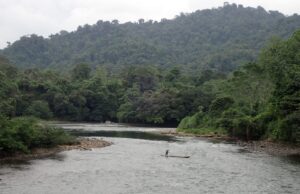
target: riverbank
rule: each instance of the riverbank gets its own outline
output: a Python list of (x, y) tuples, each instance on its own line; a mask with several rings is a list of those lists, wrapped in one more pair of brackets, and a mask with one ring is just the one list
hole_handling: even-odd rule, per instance
[(91, 150), (94, 148), (102, 148), (108, 146), (109, 146), (113, 143), (105, 141), (101, 139), (93, 138), (79, 138), (77, 142), (77, 143), (70, 145), (60, 145), (55, 147), (49, 148), (36, 148), (32, 150), (30, 154), (19, 153), (11, 155), (7, 155), (0, 157), (0, 164), (3, 163), (16, 162), (21, 161), (25, 161), (35, 159), (39, 159), (49, 157), (63, 151), (67, 151), (76, 149), (83, 150)]
[(282, 142), (270, 141), (271, 140), (251, 141), (239, 141), (241, 140), (237, 141), (237, 145), (238, 145), (249, 151), (256, 152), (265, 152), (271, 155), (278, 156), (294, 156), (300, 158), (300, 147), (299, 145)]
[(181, 137), (192, 137), (204, 139), (215, 142), (229, 142), (240, 146), (244, 149), (251, 152), (263, 152), (276, 156), (294, 156), (300, 158), (300, 145), (298, 144), (294, 144), (283, 142), (273, 141), (269, 140), (249, 141), (245, 141), (237, 138), (231, 137), (225, 135), (213, 134), (202, 134), (204, 135), (190, 133), (180, 132), (173, 130), (172, 130), (165, 132), (161, 132), (161, 134), (174, 136)]
[(172, 130), (168, 131), (160, 132), (160, 134), (164, 135), (168, 135), (180, 137), (191, 137), (202, 138), (209, 139), (217, 141), (237, 141), (237, 138), (230, 137), (226, 135), (215, 134), (209, 133), (211, 134), (198, 134), (183, 132), (179, 132), (175, 130)]

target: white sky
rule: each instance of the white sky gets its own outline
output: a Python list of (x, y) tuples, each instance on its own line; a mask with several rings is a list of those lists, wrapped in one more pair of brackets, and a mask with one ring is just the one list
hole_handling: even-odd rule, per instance
[(110, 20), (117, 19), (121, 22), (132, 21), (136, 21), (140, 18), (158, 20), (162, 18), (172, 18), (182, 12), (186, 13), (201, 9), (223, 6), (223, 1), (254, 7), (261, 6), (268, 10), (277, 10), (287, 15), (291, 15), (295, 13), (300, 13), (300, 0), (0, 0), (0, 48), (6, 47), (8, 41), (12, 42), (27, 34), (35, 34), (42, 35), (46, 37), (51, 34), (54, 34), (62, 30), (73, 31), (80, 25), (89, 24), (93, 24), (100, 20)]

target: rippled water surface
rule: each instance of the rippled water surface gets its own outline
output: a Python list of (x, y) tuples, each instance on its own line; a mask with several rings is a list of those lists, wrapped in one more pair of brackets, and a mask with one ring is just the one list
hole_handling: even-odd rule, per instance
[[(62, 124), (67, 130), (81, 129), (81, 134), (105, 139), (114, 143), (109, 147), (87, 151), (74, 150), (63, 152), (50, 158), (39, 160), (34, 160), (24, 164), (6, 165), (0, 167), (0, 193), (7, 194), (13, 194), (70, 193), (74, 194), (91, 193), (159, 193), (163, 194), (172, 193), (279, 193), (300, 193), (300, 165), (283, 158), (276, 157), (265, 154), (248, 152), (235, 145), (223, 143), (216, 143), (194, 138), (180, 138), (176, 140), (157, 136), (146, 138), (142, 138), (150, 132), (172, 130), (165, 128), (154, 128), (134, 127), (117, 125), (75, 124)], [(182, 156), (190, 155), (189, 159), (173, 158), (166, 158), (162, 156), (166, 149), (170, 149), (170, 154)], [(143, 135), (144, 131), (149, 132)], [(90, 132), (85, 134), (83, 132)]]

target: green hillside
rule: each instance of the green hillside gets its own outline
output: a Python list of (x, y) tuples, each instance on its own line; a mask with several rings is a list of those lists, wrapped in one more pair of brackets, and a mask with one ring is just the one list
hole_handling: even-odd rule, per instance
[(132, 65), (152, 65), (164, 68), (179, 65), (183, 67), (197, 69), (211, 69), (227, 73), (248, 61), (254, 61), (259, 51), (272, 36), (286, 38), (300, 27), (300, 15), (286, 16), (276, 11), (266, 11), (262, 7), (254, 8), (240, 6), (233, 4), (214, 9), (209, 9), (186, 14), (181, 14), (170, 20), (163, 19), (159, 22), (155, 21), (146, 21), (142, 19), (135, 23), (130, 22), (121, 24), (116, 20), (111, 22), (99, 20), (96, 24), (80, 26), (73, 32), (62, 31), (47, 38), (35, 35), (24, 36), (0, 52), (14, 63), (23, 68), (39, 67), (44, 68), (68, 69), (72, 65), (84, 62), (94, 66), (101, 65), (117, 71), (122, 67)]

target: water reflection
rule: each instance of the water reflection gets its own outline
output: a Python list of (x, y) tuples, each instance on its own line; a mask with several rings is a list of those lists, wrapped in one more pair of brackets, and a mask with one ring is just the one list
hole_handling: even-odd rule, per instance
[(145, 140), (162, 141), (179, 141), (178, 139), (172, 136), (157, 134), (159, 133), (155, 133), (136, 131), (94, 131), (74, 130), (69, 130), (70, 133), (76, 136), (91, 137), (111, 137), (124, 138), (141, 139)]
[(64, 161), (65, 157), (66, 159), (66, 155), (62, 153), (56, 153), (58, 154), (54, 154), (49, 157), (42, 158), (45, 159), (49, 159), (59, 161), (61, 162)]
[[(33, 160), (29, 160), (28, 158), (21, 158), (17, 159), (15, 158), (11, 158), (13, 159), (9, 159), (1, 161), (0, 162), (0, 168), (8, 167), (11, 168), (18, 170), (24, 170), (28, 169), (28, 167), (32, 164)], [(60, 161), (60, 162), (64, 161), (65, 157), (66, 157), (65, 154), (61, 153), (55, 153), (53, 154), (36, 158), (34, 159), (45, 160), (53, 160)], [(1, 171), (0, 174), (1, 176)]]
[(25, 159), (6, 159), (8, 160), (0, 161), (0, 168), (4, 166), (9, 166), (13, 168), (18, 168), (23, 165), (30, 165), (30, 161)]

